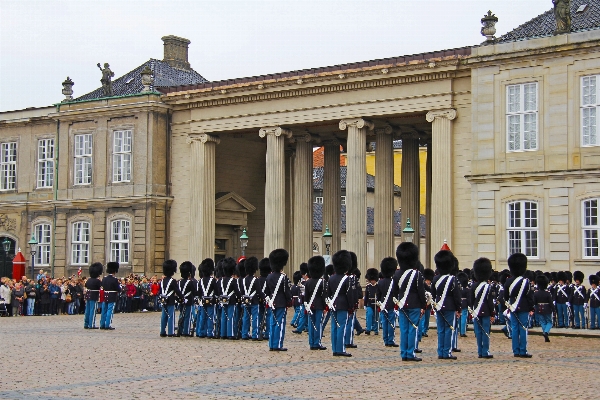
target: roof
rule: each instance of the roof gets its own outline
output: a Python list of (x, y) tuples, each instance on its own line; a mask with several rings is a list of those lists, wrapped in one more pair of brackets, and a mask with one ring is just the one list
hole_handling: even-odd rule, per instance
[[(314, 167), (313, 170), (313, 190), (323, 190), (324, 186), (323, 181), (324, 183), (324, 167)], [(340, 166), (340, 174), (341, 188), (346, 189), (347, 166)], [(375, 178), (372, 174), (367, 174), (367, 190), (371, 191), (375, 190)], [(394, 185), (394, 192), (397, 193), (401, 191), (401, 189), (398, 185)]]
[[(154, 84), (152, 90), (162, 87), (196, 84), (207, 82), (207, 80), (198, 73), (192, 69), (187, 70), (175, 68), (171, 66), (165, 61), (153, 59), (149, 59), (148, 61), (122, 76), (112, 81), (113, 86), (114, 96), (120, 96), (136, 94), (143, 92), (143, 87), (140, 74), (147, 64), (154, 73)], [(97, 89), (77, 98), (73, 101), (89, 100), (106, 97), (101, 86)]]
[[(534, 18), (502, 36), (498, 39), (497, 43), (502, 43), (554, 35), (556, 28), (556, 22), (553, 8), (544, 13)], [(600, 0), (571, 0), (571, 16), (572, 26), (571, 31), (576, 32), (597, 29), (600, 27)], [(582, 5), (587, 5), (586, 9), (582, 12), (576, 12)]]
[[(322, 232), (323, 230), (323, 204), (313, 203), (313, 231)], [(367, 211), (367, 235), (374, 235), (374, 208), (368, 206)], [(394, 236), (401, 236), (401, 231), (400, 226), (401, 222), (401, 211), (395, 209), (393, 213), (394, 223)], [(346, 205), (341, 205), (341, 232), (346, 232)], [(426, 215), (420, 215), (420, 231), (421, 237), (425, 237), (426, 229)]]
[[(320, 146), (322, 147), (319, 147), (313, 151), (313, 168), (316, 167), (323, 167), (324, 165), (324, 146)], [(348, 163), (346, 161), (346, 157), (344, 154), (340, 154), (340, 166), (344, 166)], [(343, 149), (340, 145), (340, 151), (344, 150)]]

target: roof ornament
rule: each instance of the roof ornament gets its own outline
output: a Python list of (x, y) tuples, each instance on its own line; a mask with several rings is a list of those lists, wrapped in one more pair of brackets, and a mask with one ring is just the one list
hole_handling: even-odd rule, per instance
[(490, 44), (495, 42), (496, 40), (495, 36), (496, 30), (495, 26), (499, 19), (489, 10), (487, 14), (481, 19), (481, 23), (483, 26), (481, 29), (481, 35), (486, 37), (486, 44)]
[(556, 29), (554, 33), (556, 35), (558, 35), (566, 33), (570, 33), (571, 29), (571, 21), (570, 0), (553, 0), (554, 8), (554, 12), (556, 23)]
[(100, 62), (97, 65), (102, 72), (102, 76), (101, 80), (103, 92), (105, 97), (109, 97), (114, 96), (114, 93), (112, 83), (112, 78), (115, 74), (109, 67), (109, 63), (104, 63), (104, 68), (102, 68)]
[(73, 100), (73, 91), (72, 86), (73, 88), (74, 82), (68, 76), (64, 82), (62, 82), (63, 89), (62, 90), (62, 94), (65, 95), (65, 99), (61, 101), (63, 102), (69, 102)]
[(145, 68), (140, 72), (141, 78), (142, 83), (144, 87), (142, 92), (151, 92), (151, 86), (153, 85), (154, 81), (152, 70), (150, 69), (148, 64), (146, 64)]

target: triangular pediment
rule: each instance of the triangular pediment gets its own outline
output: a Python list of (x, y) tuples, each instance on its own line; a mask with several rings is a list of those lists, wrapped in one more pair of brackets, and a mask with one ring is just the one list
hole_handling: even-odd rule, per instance
[(215, 209), (217, 210), (230, 211), (247, 212), (245, 213), (253, 212), (256, 208), (246, 200), (238, 194), (234, 192), (220, 192), (216, 194)]

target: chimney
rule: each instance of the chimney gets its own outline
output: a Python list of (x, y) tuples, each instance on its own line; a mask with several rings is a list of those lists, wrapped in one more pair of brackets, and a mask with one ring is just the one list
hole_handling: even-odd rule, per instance
[(164, 43), (164, 57), (163, 61), (167, 62), (171, 67), (188, 70), (190, 69), (190, 65), (188, 61), (188, 47), (190, 43), (190, 40), (172, 35), (161, 37)]

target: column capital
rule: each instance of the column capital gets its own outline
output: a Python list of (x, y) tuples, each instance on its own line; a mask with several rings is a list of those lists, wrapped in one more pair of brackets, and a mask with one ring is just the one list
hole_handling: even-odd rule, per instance
[(213, 142), (217, 144), (221, 143), (220, 142), (220, 137), (208, 134), (190, 133), (192, 134), (188, 134), (186, 141), (187, 144), (191, 144), (193, 142), (200, 142), (204, 144), (208, 142)]
[(265, 127), (260, 129), (259, 131), (259, 135), (262, 139), (268, 135), (272, 135), (276, 137), (278, 137), (282, 135), (286, 136), (287, 138), (291, 138), (293, 133), (289, 130), (281, 127), (276, 126), (273, 126), (269, 127)]
[(339, 129), (341, 130), (345, 130), (350, 126), (354, 126), (360, 129), (361, 128), (367, 127), (368, 130), (373, 130), (374, 128), (374, 124), (370, 121), (360, 118), (351, 118), (349, 119), (344, 119), (339, 122)]
[(398, 131), (398, 135), (400, 139), (419, 139), (419, 132), (413, 129), (399, 129)]
[(340, 145), (342, 145), (341, 141), (337, 138), (330, 138), (322, 140), (322, 144), (325, 146), (329, 145), (333, 146), (337, 146), (339, 148)]
[(375, 128), (375, 133), (378, 134), (391, 134), (393, 133), (393, 129), (390, 125), (386, 125), (384, 126), (383, 126)]
[(309, 132), (305, 131), (301, 132), (293, 133), (293, 136), (289, 139), (290, 143), (303, 142), (310, 143), (313, 139), (312, 135)]
[(442, 109), (440, 110), (433, 110), (427, 113), (426, 118), (427, 122), (432, 122), (437, 118), (446, 118), (449, 120), (453, 120), (456, 118), (457, 114), (455, 109)]

